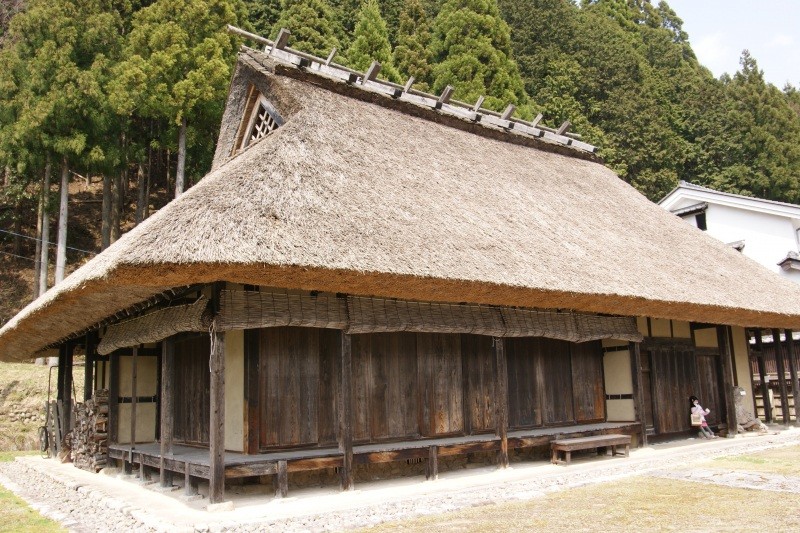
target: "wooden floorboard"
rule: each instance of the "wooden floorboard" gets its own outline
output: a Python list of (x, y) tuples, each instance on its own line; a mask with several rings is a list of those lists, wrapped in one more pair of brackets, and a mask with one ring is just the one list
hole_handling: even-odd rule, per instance
[[(352, 447), (356, 463), (362, 464), (428, 456), (430, 447), (436, 447), (440, 456), (495, 450), (499, 448), (501, 438), (493, 434), (446, 437), (360, 445)], [(310, 448), (249, 455), (237, 452), (226, 451), (224, 457), (226, 478), (273, 474), (279, 461), (287, 461), (289, 471), (332, 467), (341, 465), (341, 452), (336, 448)], [(627, 422), (621, 423), (608, 422), (602, 423), (508, 431), (509, 447), (521, 447), (545, 445), (556, 438), (610, 431), (626, 431), (634, 433), (640, 428), (638, 423)], [(173, 444), (172, 453), (165, 454), (165, 466), (172, 471), (184, 472), (186, 462), (191, 465), (192, 476), (205, 477), (210, 467), (209, 449)], [(143, 454), (145, 465), (157, 467), (161, 456), (160, 443), (154, 442), (135, 445), (133, 450), (134, 462), (138, 464)], [(117, 459), (129, 459), (130, 445), (116, 444), (109, 446), (110, 457)]]

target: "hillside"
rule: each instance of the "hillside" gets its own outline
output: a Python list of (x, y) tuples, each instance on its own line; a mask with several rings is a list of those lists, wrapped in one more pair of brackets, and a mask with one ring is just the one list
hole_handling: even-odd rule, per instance
[[(55, 386), (58, 370), (54, 367), (51, 372), (49, 367), (30, 363), (0, 363), (0, 451), (27, 450), (38, 449), (38, 428), (45, 423), (45, 405), (48, 398), (48, 380), (52, 379), (51, 390), (51, 399), (55, 399)], [(83, 366), (76, 366), (74, 370), (75, 397), (81, 400), (83, 396)], [(75, 361), (80, 363), (79, 358)]]

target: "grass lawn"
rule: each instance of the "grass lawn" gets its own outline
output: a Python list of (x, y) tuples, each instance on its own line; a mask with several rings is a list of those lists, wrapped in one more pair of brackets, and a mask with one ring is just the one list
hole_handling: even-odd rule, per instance
[(779, 474), (800, 477), (800, 446), (792, 446), (762, 451), (746, 455), (718, 458), (696, 466), (718, 469), (727, 469)]
[(771, 531), (800, 531), (800, 495), (731, 488), (672, 480), (643, 477), (636, 477), (625, 480), (598, 484), (551, 494), (525, 502), (488, 505), (450, 513), (381, 525), (368, 530), (377, 532), (394, 531), (480, 532), (485, 531), (609, 531), (664, 530), (687, 531), (758, 531), (768, 524)]

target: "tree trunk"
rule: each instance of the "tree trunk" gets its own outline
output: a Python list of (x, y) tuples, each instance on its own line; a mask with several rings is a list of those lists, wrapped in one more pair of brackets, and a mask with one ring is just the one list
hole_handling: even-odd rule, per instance
[(69, 171), (67, 158), (64, 157), (62, 163), (62, 169), (60, 191), (60, 202), (58, 228), (56, 267), (55, 276), (55, 285), (64, 280), (66, 265), (66, 248), (67, 232), (68, 210), (68, 201)]
[(49, 268), (49, 237), (50, 219), (49, 208), (51, 163), (50, 156), (48, 153), (47, 157), (43, 185), (43, 190), (44, 194), (43, 201), (43, 211), (41, 240), (42, 244), (41, 249), (41, 257), (40, 264), (41, 272), (39, 280), (39, 295), (43, 294), (47, 291)]
[(101, 232), (102, 248), (104, 250), (110, 246), (111, 242), (111, 215), (112, 193), (112, 180), (108, 175), (104, 174), (103, 177), (103, 187)]
[(138, 193), (136, 206), (135, 221), (137, 225), (144, 220), (144, 207), (146, 196), (146, 183), (145, 176), (144, 165), (140, 160), (137, 170), (137, 193)]
[(120, 226), (122, 206), (122, 177), (125, 171), (121, 171), (114, 179), (112, 190), (111, 221), (110, 243), (117, 242), (120, 236)]
[(13, 218), (13, 253), (18, 256), (22, 256), (22, 215), (23, 217), (22, 203), (21, 199), (18, 199), (15, 204)]
[(186, 147), (186, 139), (187, 121), (185, 117), (181, 120), (181, 125), (179, 131), (177, 168), (176, 172), (175, 197), (177, 198), (184, 192), (185, 182), (185, 169)]
[(41, 188), (38, 200), (37, 213), (36, 242), (35, 246), (34, 265), (33, 299), (36, 299), (41, 293), (40, 289), (41, 285), (42, 250), (43, 242), (42, 236), (43, 232), (43, 218), (47, 216), (44, 209), (45, 197), (48, 193), (45, 184), (49, 184), (50, 162), (48, 158), (41, 183)]

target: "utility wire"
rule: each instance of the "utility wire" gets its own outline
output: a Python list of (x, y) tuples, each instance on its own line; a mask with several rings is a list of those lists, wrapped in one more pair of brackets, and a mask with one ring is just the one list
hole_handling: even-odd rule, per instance
[[(5, 230), (0, 229), (0, 232), (15, 236), (20, 237), (31, 240), (37, 241), (39, 239), (25, 235)], [(79, 249), (72, 247), (68, 246), (65, 248), (72, 250), (88, 254), (94, 255), (98, 254), (95, 252)], [(48, 245), (52, 246), (56, 246), (58, 244), (56, 243), (48, 241)]]
[(2, 253), (16, 258), (23, 259), (30, 261), (35, 262), (35, 260), (28, 257), (18, 255), (0, 250), (0, 253)]

